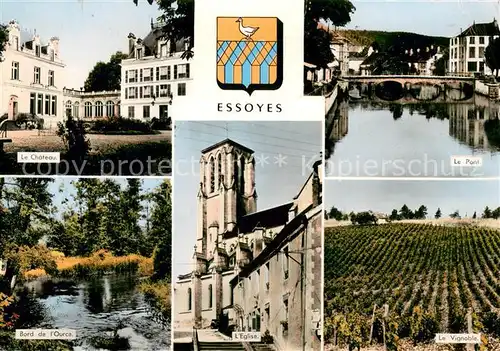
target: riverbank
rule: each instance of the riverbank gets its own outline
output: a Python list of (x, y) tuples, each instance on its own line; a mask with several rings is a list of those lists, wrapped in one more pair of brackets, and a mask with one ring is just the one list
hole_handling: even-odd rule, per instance
[(171, 317), (171, 286), (170, 282), (165, 280), (159, 281), (152, 281), (148, 279), (144, 281), (139, 285), (139, 290), (143, 293), (150, 304), (156, 311), (158, 316), (162, 322), (166, 322), (170, 323)]
[[(139, 276), (144, 277), (153, 275), (153, 258), (150, 258), (134, 254), (123, 256), (114, 256), (109, 252), (101, 250), (88, 257), (66, 257), (57, 251), (52, 251), (52, 255), (56, 263), (58, 271), (56, 275), (59, 277), (83, 277), (95, 275), (102, 275), (112, 273), (135, 273)], [(33, 269), (25, 272), (24, 276), (27, 281), (43, 277), (48, 275), (44, 269)]]

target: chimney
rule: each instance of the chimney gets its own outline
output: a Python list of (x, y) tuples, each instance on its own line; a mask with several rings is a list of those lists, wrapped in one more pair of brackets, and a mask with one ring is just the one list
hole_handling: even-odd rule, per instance
[(59, 56), (59, 38), (57, 37), (52, 37), (50, 40), (50, 45), (54, 51), (54, 56), (57, 57)]
[(133, 33), (129, 33), (128, 37), (129, 45), (129, 54), (133, 53), (135, 47), (136, 39), (135, 35)]
[(154, 18), (151, 18), (150, 27), (151, 25), (151, 29), (152, 31), (154, 26), (153, 19)]

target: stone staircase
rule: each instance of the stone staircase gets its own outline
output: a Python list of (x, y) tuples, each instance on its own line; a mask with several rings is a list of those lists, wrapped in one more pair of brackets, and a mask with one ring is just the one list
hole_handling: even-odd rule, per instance
[(244, 346), (240, 343), (236, 342), (219, 341), (209, 342), (201, 342), (200, 340), (199, 345), (199, 351), (245, 351), (245, 350)]
[(275, 351), (276, 349), (271, 345), (263, 343), (259, 343), (251, 342), (253, 343), (249, 343), (253, 351)]

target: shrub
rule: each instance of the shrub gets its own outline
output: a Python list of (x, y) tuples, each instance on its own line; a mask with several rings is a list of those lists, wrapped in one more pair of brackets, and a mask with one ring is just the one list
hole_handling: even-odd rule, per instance
[(82, 162), (91, 150), (90, 143), (86, 136), (86, 132), (83, 123), (83, 121), (79, 120), (75, 121), (69, 113), (66, 120), (64, 123), (60, 122), (58, 124), (58, 129), (56, 133), (62, 140), (67, 150), (67, 159)]
[(150, 124), (141, 121), (136, 119), (131, 118), (115, 117), (110, 117), (95, 121), (95, 122), (90, 129), (92, 133), (107, 134), (155, 134), (155, 133)]

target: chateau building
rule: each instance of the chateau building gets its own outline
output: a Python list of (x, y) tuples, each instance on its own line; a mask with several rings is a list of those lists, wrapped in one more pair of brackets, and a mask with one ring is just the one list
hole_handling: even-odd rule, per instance
[(182, 58), (182, 54), (189, 44), (188, 39), (173, 42), (163, 37), (162, 25), (158, 23), (151, 23), (151, 31), (144, 39), (138, 38), (131, 32), (128, 37), (129, 43), (129, 57), (121, 62), (122, 67), (121, 76), (121, 97), (122, 113), (124, 117), (145, 119), (156, 118), (165, 119), (169, 117), (169, 107), (175, 100), (175, 96), (183, 96), (187, 94), (191, 80), (190, 62)]
[(63, 93), (65, 99), (64, 103), (65, 117), (69, 114), (76, 119), (91, 119), (107, 117), (116, 117), (120, 116), (120, 90), (112, 91), (88, 92), (64, 88)]
[(449, 61), (449, 72), (452, 74), (471, 74), (478, 73), (488, 75), (492, 74), (491, 69), (486, 65), (484, 57), (484, 52), (490, 41), (500, 36), (500, 32), (497, 21), (494, 20), (490, 23), (475, 23), (457, 36), (450, 38)]
[(198, 192), (197, 225), (197, 238), (193, 256), (193, 271), (179, 277), (174, 289), (174, 328), (207, 328), (224, 313), (234, 328), (241, 331), (269, 331), (278, 350), (320, 350), (321, 269), (322, 201), (322, 162), (316, 162), (311, 173), (298, 193), (287, 202), (271, 208), (258, 211), (253, 151), (246, 147), (231, 140), (226, 139), (203, 150), (200, 162), (200, 184)]
[(44, 118), (46, 125), (50, 126), (63, 118), (63, 72), (65, 66), (60, 57), (59, 44), (59, 38), (53, 37), (47, 41), (43, 41), (38, 34), (31, 34), (21, 29), (17, 21), (10, 21), (7, 26), (8, 34), (8, 41), (4, 49), (0, 67), (0, 86), (2, 87), (0, 103), (0, 115), (7, 114), (7, 118), (14, 119), (18, 113), (30, 113)]

